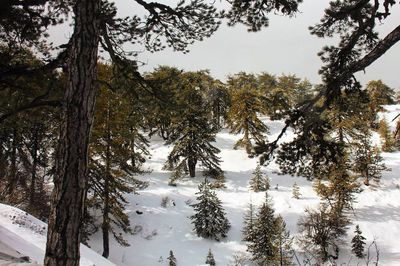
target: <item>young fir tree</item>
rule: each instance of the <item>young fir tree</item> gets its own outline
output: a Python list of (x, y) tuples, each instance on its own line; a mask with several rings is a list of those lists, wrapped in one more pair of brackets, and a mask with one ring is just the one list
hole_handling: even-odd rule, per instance
[(292, 247), (293, 237), (291, 237), (289, 232), (286, 228), (286, 224), (282, 217), (279, 214), (275, 221), (276, 227), (276, 238), (275, 245), (278, 249), (278, 251), (276, 255), (276, 265), (285, 266), (289, 266), (293, 265), (292, 261), (293, 255), (293, 251)]
[(213, 253), (212, 253), (211, 249), (209, 249), (206, 259), (205, 263), (211, 266), (215, 266), (216, 264)]
[(253, 231), (256, 218), (255, 215), (254, 205), (250, 202), (250, 203), (248, 206), (248, 208), (244, 216), (244, 220), (243, 224), (244, 224), (242, 231), (242, 237), (243, 241), (251, 241), (254, 235)]
[(260, 164), (257, 164), (257, 166), (253, 173), (252, 177), (250, 181), (250, 185), (251, 189), (255, 192), (265, 191), (269, 189), (270, 188), (270, 184), (269, 179), (267, 176), (262, 173)]
[(382, 143), (382, 151), (387, 152), (393, 152), (395, 147), (395, 142), (391, 131), (388, 124), (385, 119), (382, 119), (381, 121), (380, 119), (378, 131), (380, 135)]
[(260, 208), (256, 216), (256, 219), (254, 225), (254, 230), (252, 231), (251, 238), (248, 243), (247, 247), (248, 251), (252, 254), (252, 260), (259, 265), (274, 265), (276, 261), (276, 256), (278, 253), (278, 248), (276, 245), (276, 220), (274, 216), (274, 211), (271, 202), (267, 193), (266, 194), (266, 200)]
[(197, 199), (198, 203), (192, 205), (196, 213), (190, 217), (194, 226), (194, 229), (199, 237), (208, 238), (212, 238), (218, 241), (222, 238), (226, 237), (227, 233), (230, 228), (230, 224), (222, 207), (221, 202), (218, 198), (215, 192), (210, 189), (210, 183), (206, 178), (199, 186), (199, 192), (195, 193), (198, 195)]
[(168, 156), (166, 164), (166, 168), (171, 170), (183, 167), (187, 167), (190, 176), (195, 178), (195, 171), (197, 163), (201, 162), (202, 166), (218, 172), (222, 172), (219, 166), (220, 158), (216, 155), (221, 151), (211, 144), (215, 141), (216, 129), (209, 123), (207, 115), (208, 115), (201, 89), (203, 85), (201, 73), (195, 73), (189, 72), (182, 74), (179, 93), (176, 95), (178, 104), (177, 109), (178, 115), (175, 116), (171, 126), (173, 129), (171, 134), (167, 143), (174, 145), (172, 150)]
[(168, 265), (171, 266), (176, 266), (177, 264), (177, 259), (176, 259), (172, 250), (170, 250), (169, 255), (167, 258), (168, 262)]
[(353, 169), (359, 176), (364, 178), (364, 183), (367, 187), (369, 185), (371, 180), (373, 180), (378, 183), (382, 175), (382, 171), (389, 170), (382, 161), (383, 159), (377, 146), (372, 147), (370, 143), (370, 139), (369, 134), (363, 138), (355, 151)]
[(298, 186), (296, 182), (293, 184), (292, 193), (292, 198), (299, 199), (301, 195), (299, 186)]
[(246, 152), (250, 155), (254, 154), (252, 140), (257, 144), (264, 143), (266, 139), (265, 134), (268, 133), (268, 128), (258, 117), (259, 114), (265, 114), (265, 109), (262, 102), (260, 93), (257, 89), (257, 84), (255, 80), (250, 79), (246, 79), (241, 76), (245, 75), (242, 73), (229, 78), (231, 98), (231, 106), (228, 113), (228, 118), (227, 120), (231, 133), (237, 134), (244, 133), (243, 138), (236, 142), (234, 148), (245, 148)]
[(362, 233), (360, 229), (358, 224), (357, 226), (356, 224), (355, 235), (352, 239), (351, 244), (352, 242), (352, 251), (356, 256), (356, 257), (361, 259), (362, 258), (366, 255), (364, 255), (364, 251), (365, 241), (364, 243), (365, 238), (366, 237), (362, 236)]

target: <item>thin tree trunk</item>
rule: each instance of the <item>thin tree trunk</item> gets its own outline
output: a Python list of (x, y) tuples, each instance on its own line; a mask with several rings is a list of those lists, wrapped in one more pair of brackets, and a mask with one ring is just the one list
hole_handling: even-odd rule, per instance
[(30, 198), (29, 202), (31, 209), (34, 205), (35, 201), (36, 188), (35, 190), (36, 183), (38, 158), (38, 148), (39, 150), (38, 144), (39, 140), (38, 139), (38, 131), (37, 129), (34, 136), (32, 151), (31, 153), (32, 157), (32, 166), (31, 173), (30, 192)]
[(103, 196), (104, 200), (103, 213), (102, 231), (103, 239), (103, 251), (102, 256), (108, 259), (109, 253), (109, 238), (110, 220), (109, 216), (110, 208), (110, 204), (109, 199), (110, 195), (110, 189), (111, 169), (111, 141), (110, 118), (110, 101), (107, 104), (107, 112), (106, 119), (107, 131), (106, 133), (107, 135), (105, 163), (105, 168), (106, 172), (104, 176), (104, 192)]
[(197, 161), (192, 157), (189, 157), (188, 160), (188, 165), (189, 173), (190, 177), (195, 177), (195, 169)]
[(88, 146), (91, 127), (93, 119), (96, 90), (95, 81), (97, 73), (97, 57), (99, 38), (99, 18), (100, 0), (77, 0), (74, 8), (75, 20), (74, 31), (69, 52), (68, 65), (68, 85), (65, 92), (64, 99), (63, 121), (57, 155), (56, 173), (54, 179), (54, 188), (52, 198), (52, 206), (49, 221), (46, 251), (44, 263), (47, 266), (78, 266), (80, 258), (80, 227), (83, 216), (85, 188), (87, 181)]

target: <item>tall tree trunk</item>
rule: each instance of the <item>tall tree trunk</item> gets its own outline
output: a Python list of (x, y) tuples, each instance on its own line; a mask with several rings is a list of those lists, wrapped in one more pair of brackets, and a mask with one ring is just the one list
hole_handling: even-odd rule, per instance
[(197, 162), (196, 158), (190, 157), (188, 159), (188, 165), (189, 173), (190, 177), (195, 177), (195, 169)]
[(107, 143), (105, 161), (105, 169), (106, 171), (104, 177), (104, 192), (103, 196), (104, 200), (103, 213), (102, 231), (103, 239), (103, 251), (102, 256), (108, 259), (109, 253), (109, 242), (110, 220), (109, 216), (110, 208), (110, 189), (111, 169), (111, 141), (110, 118), (110, 102), (108, 102), (107, 105), (106, 123), (107, 127)]
[(69, 52), (68, 65), (68, 85), (65, 92), (64, 99), (63, 121), (57, 155), (58, 153), (52, 200), (52, 206), (49, 221), (46, 251), (44, 263), (47, 266), (79, 266), (80, 254), (79, 250), (80, 244), (80, 226), (83, 215), (85, 187), (87, 179), (88, 146), (91, 127), (93, 119), (96, 90), (95, 81), (97, 73), (97, 56), (99, 40), (99, 20), (100, 0), (76, 0), (74, 8), (75, 20), (74, 31)]
[(34, 135), (33, 138), (33, 145), (31, 153), (32, 159), (31, 177), (30, 188), (30, 196), (29, 203), (31, 209), (33, 207), (35, 202), (36, 186), (38, 157), (38, 151), (39, 147), (38, 142), (39, 142), (38, 138), (39, 130), (36, 130)]

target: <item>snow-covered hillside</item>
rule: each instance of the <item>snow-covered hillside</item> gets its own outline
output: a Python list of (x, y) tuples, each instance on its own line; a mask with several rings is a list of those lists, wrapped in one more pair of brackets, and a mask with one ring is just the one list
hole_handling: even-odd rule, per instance
[[(204, 265), (208, 249), (212, 249), (217, 265), (232, 265), (233, 257), (246, 255), (246, 245), (241, 240), (241, 232), (243, 225), (243, 215), (250, 201), (257, 206), (264, 200), (264, 192), (252, 193), (248, 187), (248, 182), (257, 163), (257, 158), (249, 158), (243, 150), (233, 150), (233, 146), (240, 136), (231, 135), (225, 130), (217, 135), (216, 146), (221, 149), (222, 168), (226, 176), (226, 188), (217, 191), (217, 195), (221, 199), (229, 220), (232, 226), (227, 238), (219, 242), (196, 237), (189, 217), (194, 213), (190, 204), (195, 202), (197, 186), (204, 179), (199, 171), (194, 179), (189, 178), (179, 181), (177, 187), (168, 186), (169, 172), (161, 170), (171, 147), (165, 146), (162, 140), (153, 137), (151, 144), (151, 159), (145, 164), (152, 172), (140, 177), (143, 181), (148, 181), (150, 186), (140, 191), (138, 195), (128, 195), (129, 204), (127, 209), (135, 234), (126, 237), (131, 246), (122, 248), (111, 238), (110, 260), (118, 266), (148, 266), (167, 265), (167, 257), (172, 249), (180, 266)], [(359, 224), (363, 234), (367, 239), (367, 246), (375, 239), (379, 247), (380, 265), (395, 266), (400, 264), (400, 176), (400, 152), (382, 153), (386, 164), (393, 171), (384, 173), (379, 187), (363, 187), (364, 191), (357, 195), (357, 200), (352, 218), (353, 223), (348, 230), (348, 234), (341, 248), (340, 259), (346, 265), (365, 265), (350, 254), (350, 241), (353, 235), (355, 224)], [(273, 163), (262, 169), (271, 179), (271, 188), (269, 193), (273, 200), (275, 211), (284, 218), (292, 235), (296, 237), (298, 220), (304, 213), (304, 208), (318, 205), (319, 199), (313, 190), (312, 183), (303, 178), (277, 174), (277, 166)], [(21, 210), (5, 205), (0, 204), (0, 244), (3, 243), (38, 262), (43, 260), (45, 245), (46, 225)], [(91, 241), (91, 246), (98, 254), (83, 245), (81, 249), (81, 265), (109, 266), (114, 265), (100, 256), (102, 252), (102, 239), (99, 232)], [(274, 139), (282, 126), (282, 122), (264, 120), (270, 128), (270, 139)], [(400, 106), (390, 106), (387, 113), (380, 115), (390, 121), (400, 110)], [(292, 198), (292, 188), (294, 181), (300, 186), (301, 198), (297, 200)], [(295, 245), (297, 252), (301, 259), (300, 249)], [(166, 206), (160, 206), (163, 199)], [(375, 135), (374, 142), (380, 138)], [(291, 138), (290, 133), (285, 138)]]
[[(239, 137), (222, 130), (217, 136), (216, 146), (221, 149), (222, 168), (226, 176), (226, 189), (218, 190), (217, 194), (222, 201), (232, 226), (227, 238), (219, 242), (196, 237), (189, 217), (194, 213), (190, 204), (195, 202), (197, 186), (203, 179), (201, 173), (197, 173), (197, 177), (193, 179), (188, 178), (179, 182), (177, 187), (168, 186), (169, 172), (163, 171), (162, 167), (170, 150), (160, 139), (152, 139), (151, 146), (152, 157), (145, 165), (153, 171), (139, 178), (149, 182), (149, 188), (139, 191), (139, 195), (129, 195), (128, 211), (135, 234), (127, 237), (130, 247), (121, 247), (114, 241), (111, 246), (110, 259), (117, 265), (135, 265), (142, 266), (167, 265), (167, 258), (170, 250), (173, 250), (179, 265), (200, 265), (204, 264), (208, 249), (212, 250), (218, 265), (230, 265), (233, 256), (246, 251), (246, 245), (241, 240), (241, 233), (243, 222), (243, 215), (249, 202), (260, 204), (264, 199), (264, 193), (255, 193), (248, 190), (248, 181), (257, 163), (257, 158), (250, 159), (243, 150), (233, 150), (233, 145)], [(400, 265), (400, 246), (398, 245), (400, 237), (400, 176), (400, 152), (383, 153), (386, 165), (391, 168), (392, 172), (385, 172), (379, 187), (364, 187), (364, 191), (357, 196), (357, 202), (352, 216), (353, 224), (349, 229), (340, 254), (341, 260), (349, 265), (358, 265), (357, 259), (350, 254), (350, 242), (353, 235), (355, 224), (359, 224), (363, 234), (367, 239), (367, 247), (375, 238), (380, 252), (380, 265)], [(270, 194), (277, 214), (281, 214), (294, 237), (297, 232), (297, 222), (306, 207), (313, 207), (319, 203), (319, 199), (313, 190), (312, 183), (302, 178), (276, 174), (277, 166), (272, 163), (263, 169), (271, 179)], [(282, 126), (281, 122), (264, 121), (269, 125), (271, 132), (270, 139), (277, 135)], [(101, 235), (97, 234), (91, 241), (92, 248), (101, 253)], [(300, 187), (301, 199), (292, 199), (292, 186), (295, 181)], [(384, 117), (391, 117), (400, 111), (400, 107), (391, 107)], [(166, 207), (160, 206), (164, 197), (168, 203)]]
[[(46, 241), (47, 225), (41, 221), (21, 210), (4, 204), (0, 204), (0, 252), (3, 252), (16, 258), (17, 256), (6, 251), (14, 252), (16, 254), (20, 254), (20, 256), (28, 256), (32, 262), (42, 263), (44, 258)], [(81, 245), (81, 258), (80, 265), (85, 266), (115, 266), (115, 265), (84, 245)], [(11, 265), (7, 263), (2, 264), (1, 259), (0, 260), (0, 265)]]

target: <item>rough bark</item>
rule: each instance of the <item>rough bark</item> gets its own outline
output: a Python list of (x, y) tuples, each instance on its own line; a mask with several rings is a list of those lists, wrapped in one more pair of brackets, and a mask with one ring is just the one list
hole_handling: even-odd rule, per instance
[(87, 169), (89, 136), (93, 119), (96, 90), (95, 81), (97, 73), (97, 57), (99, 38), (99, 17), (100, 1), (94, 0), (77, 0), (74, 8), (75, 20), (74, 31), (71, 41), (71, 45), (68, 57), (68, 85), (65, 92), (63, 105), (63, 121), (58, 149), (57, 165), (52, 198), (52, 206), (49, 221), (46, 251), (44, 263), (47, 266), (61, 265), (66, 266), (79, 266), (80, 255), (79, 251), (80, 239), (80, 228), (84, 207), (85, 186), (87, 182)]

